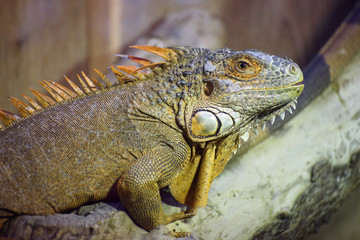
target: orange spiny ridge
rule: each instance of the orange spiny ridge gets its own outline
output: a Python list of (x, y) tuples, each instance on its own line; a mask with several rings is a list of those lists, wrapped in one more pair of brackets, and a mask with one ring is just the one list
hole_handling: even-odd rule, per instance
[(135, 80), (134, 78), (130, 78), (126, 75), (117, 69), (113, 66), (110, 66), (111, 69), (117, 80), (119, 84), (122, 84), (134, 81)]
[(129, 47), (134, 48), (150, 52), (151, 53), (155, 54), (169, 61), (171, 60), (175, 60), (178, 54), (173, 50), (166, 48), (158, 47), (154, 46), (138, 45), (134, 45)]
[(144, 79), (145, 75), (141, 73), (136, 71), (137, 69), (136, 67), (132, 66), (116, 66), (118, 69), (131, 75), (138, 79)]
[[(100, 82), (95, 79), (91, 79), (92, 82), (100, 89), (104, 89), (104, 85)], [(98, 89), (97, 90), (98, 92)]]
[(154, 63), (146, 65), (145, 65), (136, 69), (135, 71), (140, 71), (141, 73), (141, 70), (146, 69), (151, 69), (162, 65), (168, 63), (166, 62), (156, 62), (158, 63)]
[[(128, 72), (132, 72), (136, 70), (138, 68), (134, 66), (126, 66), (114, 65), (118, 68), (120, 67), (126, 70), (125, 72), (130, 71)], [(122, 70), (121, 68), (120, 70)]]
[(22, 95), (33, 107), (37, 111), (41, 110), (42, 108), (38, 103), (29, 97), (23, 94)]
[(58, 88), (59, 89), (60, 89), (68, 95), (71, 97), (69, 98), (77, 97), (77, 94), (68, 88), (60, 84), (53, 81), (49, 81), (53, 86)]
[(106, 87), (111, 87), (112, 85), (111, 81), (107, 78), (105, 74), (95, 68), (94, 69), (94, 70), (102, 79), (105, 83)]
[(0, 119), (5, 125), (6, 126), (10, 125), (13, 122), (17, 121), (17, 120), (21, 118), (16, 115), (12, 113), (2, 109), (0, 109)]
[(41, 84), (47, 91), (55, 100), (57, 102), (62, 102), (64, 100), (61, 96), (56, 93), (48, 86), (47, 85), (45, 82), (44, 80), (44, 82), (39, 80), (39, 81)]
[[(21, 95), (30, 103), (30, 105), (16, 98), (10, 97), (9, 99), (19, 111), (22, 117), (25, 117), (43, 109), (43, 108), (54, 105), (57, 102), (62, 102), (81, 95), (87, 94), (98, 91), (105, 86), (95, 79), (91, 79), (82, 72), (85, 81), (78, 75), (79, 80), (83, 90), (73, 83), (70, 79), (65, 76), (66, 80), (72, 88), (72, 90), (60, 84), (53, 81), (39, 81), (42, 85), (52, 97), (49, 97), (35, 90), (30, 89), (38, 100), (40, 104), (39, 104), (31, 98), (25, 95)], [(159, 62), (155, 63), (150, 60), (138, 57), (127, 55), (117, 55), (124, 58), (126, 58), (143, 66), (137, 68), (133, 66), (115, 66), (117, 67), (109, 66), (120, 84), (134, 81), (145, 78), (145, 75), (152, 71), (151, 69), (161, 65), (166, 64), (166, 62)], [(170, 49), (150, 46), (132, 46), (131, 47), (147, 51), (160, 56), (167, 60), (176, 60), (177, 54), (176, 52)], [(7, 111), (0, 109), (0, 120), (4, 122), (5, 126), (7, 126), (13, 122), (21, 118)], [(110, 87), (113, 85), (108, 78), (103, 73), (96, 69), (94, 69), (105, 82), (106, 87)], [(5, 127), (0, 124), (0, 129)], [(134, 78), (128, 76), (130, 75), (134, 77)]]
[(151, 70), (143, 66), (144, 67), (140, 67), (136, 69), (136, 71), (141, 73), (145, 75), (147, 75), (151, 73)]
[(23, 118), (24, 117), (25, 117), (29, 115), (29, 114), (21, 103), (24, 103), (18, 99), (11, 97), (9, 97), (10, 102), (15, 106)]
[(118, 70), (113, 66), (110, 66), (111, 69), (113, 73), (117, 79), (120, 84), (123, 83), (123, 79), (126, 78), (126, 75)]
[(95, 85), (92, 79), (91, 81), (90, 79), (83, 71), (81, 72), (85, 80), (89, 86), (91, 90), (91, 91), (95, 92), (99, 90), (98, 89)]
[(35, 90), (31, 89), (30, 89), (36, 97), (40, 103), (43, 107), (47, 107), (55, 104), (56, 102), (54, 100), (47, 96)]
[(134, 56), (128, 55), (118, 54), (116, 54), (114, 55), (122, 58), (128, 59), (134, 62), (138, 63), (142, 65), (148, 65), (154, 63), (150, 60)]
[(44, 80), (43, 82), (45, 83), (57, 93), (63, 100), (67, 100), (71, 98), (72, 97), (65, 92), (53, 84), (49, 81)]
[(79, 75), (80, 74), (77, 74), (78, 80), (79, 78), (80, 83), (82, 86), (86, 94), (89, 94), (91, 91)]
[(32, 107), (22, 101), (18, 99), (13, 97), (9, 97), (9, 99), (11, 102), (18, 110), (23, 117), (25, 117), (36, 112)]
[[(66, 80), (76, 93), (76, 94), (80, 96), (84, 94), (84, 92), (74, 83), (68, 78), (65, 76), (64, 76)], [(78, 77), (79, 78), (80, 78), (79, 74)]]

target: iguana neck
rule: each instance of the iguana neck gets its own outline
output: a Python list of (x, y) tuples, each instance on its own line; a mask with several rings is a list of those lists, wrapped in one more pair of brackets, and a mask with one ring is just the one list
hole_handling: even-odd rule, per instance
[(152, 117), (154, 119), (156, 119), (179, 131), (185, 131), (185, 123), (186, 111), (191, 108), (192, 103), (196, 102), (200, 97), (203, 69), (200, 67), (203, 63), (203, 59), (197, 62), (195, 56), (208, 52), (208, 50), (199, 48), (192, 49), (182, 48), (173, 49), (182, 53), (182, 59), (178, 61), (171, 61), (152, 71), (138, 88), (138, 95), (132, 101), (131, 105), (135, 110)]

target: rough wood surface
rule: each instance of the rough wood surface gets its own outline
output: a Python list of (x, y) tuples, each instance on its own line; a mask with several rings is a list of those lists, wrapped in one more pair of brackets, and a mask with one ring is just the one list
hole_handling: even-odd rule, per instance
[(332, 217), (330, 221), (326, 224), (325, 224), (312, 235), (305, 239), (307, 240), (340, 240), (338, 239), (347, 240), (355, 240), (359, 238), (360, 234), (359, 224), (360, 220), (360, 190), (359, 186), (355, 192), (345, 201), (339, 209)]

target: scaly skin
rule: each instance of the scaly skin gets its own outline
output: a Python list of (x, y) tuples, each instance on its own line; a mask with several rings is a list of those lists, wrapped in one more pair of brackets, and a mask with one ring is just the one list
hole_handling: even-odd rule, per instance
[[(43, 83), (54, 89), (53, 96), (58, 103), (43, 96), (38, 97), (42, 107), (31, 104), (35, 110), (19, 100), (12, 99), (24, 117), (19, 119), (4, 110), (0, 110), (0, 117), (6, 125), (0, 129), (0, 216), (4, 219), (23, 214), (39, 214), (44, 215), (68, 211), (87, 203), (106, 199), (114, 189), (133, 219), (146, 230), (194, 215), (197, 207), (206, 205), (207, 195), (212, 181), (223, 169), (242, 140), (246, 140), (249, 131), (292, 106), (304, 88), (301, 82), (303, 78), (300, 68), (290, 60), (270, 55), (254, 50), (235, 51), (228, 49), (212, 50), (184, 47), (166, 49), (146, 46), (137, 47), (163, 56), (167, 61), (155, 64), (130, 56), (133, 60), (148, 65), (135, 71), (129, 67), (118, 67), (123, 71), (132, 74), (133, 79), (114, 70), (121, 84), (97, 89), (88, 82), (91, 92), (85, 93), (73, 86), (75, 92), (64, 94), (55, 88), (53, 83)], [(189, 207), (188, 211), (172, 215), (164, 214), (158, 189), (168, 186), (176, 199)]]

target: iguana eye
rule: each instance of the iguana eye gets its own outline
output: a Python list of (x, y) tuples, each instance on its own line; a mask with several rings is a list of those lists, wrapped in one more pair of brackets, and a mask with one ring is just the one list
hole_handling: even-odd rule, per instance
[(250, 64), (247, 61), (241, 60), (236, 64), (236, 70), (240, 72), (245, 72), (250, 68)]

